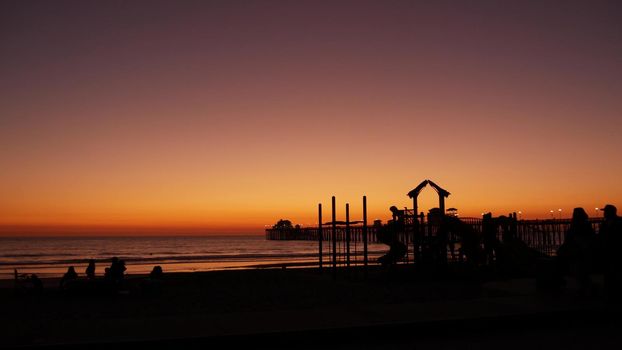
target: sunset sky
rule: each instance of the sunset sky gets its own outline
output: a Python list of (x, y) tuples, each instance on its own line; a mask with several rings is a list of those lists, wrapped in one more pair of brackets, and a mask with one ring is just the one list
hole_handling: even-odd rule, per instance
[[(331, 195), (336, 195), (341, 215), (345, 201), (351, 202), (353, 219), (360, 218), (361, 196), (368, 196), (370, 218), (387, 219), (390, 205), (412, 206), (406, 193), (427, 178), (452, 192), (446, 206), (458, 208), (461, 216), (479, 216), (484, 210), (499, 215), (521, 210), (524, 218), (548, 218), (551, 208), (568, 216), (574, 207), (583, 206), (591, 217), (597, 214), (594, 208), (610, 203), (622, 208), (622, 2), (614, 1), (164, 1), (15, 1), (0, 2), (0, 234), (61, 233), (259, 233), (282, 217), (304, 225), (316, 222), (318, 202), (329, 208)], [(436, 194), (430, 187), (420, 195), (420, 209), (426, 211), (437, 204)]]

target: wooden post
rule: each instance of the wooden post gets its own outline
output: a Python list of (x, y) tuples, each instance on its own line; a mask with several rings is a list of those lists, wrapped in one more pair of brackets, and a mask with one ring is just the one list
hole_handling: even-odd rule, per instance
[(322, 214), (322, 205), (320, 202), (318, 205), (318, 237), (319, 263), (319, 267), (320, 273), (322, 272), (323, 268), (323, 245)]
[(345, 232), (346, 238), (346, 265), (349, 269), (350, 265), (350, 243), (351, 239), (350, 232), (349, 208), (349, 203), (346, 203), (346, 234)]
[(332, 244), (332, 258), (333, 276), (336, 276), (337, 260), (337, 256), (336, 252), (337, 248), (337, 242), (336, 244), (337, 239), (336, 234), (336, 209), (335, 202), (336, 204), (335, 196), (332, 196), (332, 230), (331, 234)]
[(366, 196), (363, 196), (363, 225), (362, 230), (363, 230), (362, 234), (363, 238), (363, 249), (364, 267), (365, 273), (367, 273), (368, 261), (368, 241), (367, 218), (367, 200)]
[(414, 216), (413, 220), (418, 220), (418, 203), (417, 196), (413, 196), (413, 212)]
[(512, 220), (512, 238), (516, 239), (517, 237), (518, 239), (518, 220), (516, 220), (516, 214), (515, 212), (511, 214)]

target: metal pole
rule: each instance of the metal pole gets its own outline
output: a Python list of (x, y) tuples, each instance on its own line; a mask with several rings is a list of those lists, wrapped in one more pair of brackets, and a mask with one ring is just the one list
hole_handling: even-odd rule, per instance
[(319, 268), (320, 272), (322, 272), (323, 266), (323, 240), (322, 219), (322, 205), (320, 202), (318, 205), (318, 239), (319, 261)]

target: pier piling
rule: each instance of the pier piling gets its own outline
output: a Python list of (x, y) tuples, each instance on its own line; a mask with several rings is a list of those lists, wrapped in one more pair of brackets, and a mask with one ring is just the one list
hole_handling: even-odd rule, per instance
[(363, 254), (364, 264), (365, 274), (367, 274), (368, 260), (368, 242), (367, 219), (367, 200), (366, 196), (363, 196), (363, 225), (362, 229), (363, 247)]
[(346, 265), (349, 269), (350, 265), (350, 244), (351, 240), (350, 231), (349, 207), (349, 203), (346, 203), (346, 229), (345, 233), (346, 237), (345, 236), (346, 244)]
[(319, 259), (318, 264), (319, 262), (319, 267), (320, 273), (322, 272), (323, 268), (323, 240), (322, 219), (322, 205), (320, 202), (318, 205), (318, 241)]
[(333, 276), (336, 277), (337, 261), (337, 248), (336, 225), (336, 201), (335, 196), (332, 196), (332, 230), (331, 234), (332, 246), (332, 260)]

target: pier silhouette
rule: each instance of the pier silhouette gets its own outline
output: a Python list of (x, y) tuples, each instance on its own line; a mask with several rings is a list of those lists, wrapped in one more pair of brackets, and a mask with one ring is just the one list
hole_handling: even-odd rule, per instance
[[(496, 217), (486, 212), (481, 218), (467, 217), (457, 217), (455, 208), (445, 209), (445, 202), (451, 193), (427, 178), (406, 195), (413, 200), (413, 207), (400, 210), (395, 207), (390, 208), (393, 219), (384, 225), (378, 222), (370, 226), (367, 221), (367, 197), (363, 196), (363, 220), (350, 221), (349, 203), (345, 203), (345, 220), (337, 220), (336, 197), (331, 198), (331, 221), (322, 222), (322, 204), (318, 205), (318, 226), (294, 229), (276, 228), (266, 229), (265, 235), (267, 240), (309, 240), (318, 242), (318, 266), (322, 269), (327, 258), (334, 270), (338, 267), (365, 266), (377, 263), (385, 264), (388, 258), (394, 264), (436, 268), (455, 263), (492, 267), (509, 272), (534, 272), (539, 264), (546, 264), (545, 260), (556, 257), (572, 224), (572, 219), (523, 220), (514, 212)], [(438, 193), (438, 207), (431, 209), (427, 215), (418, 211), (418, 196), (427, 185), (431, 187)], [(389, 256), (379, 259), (369, 260), (368, 244), (383, 243), (389, 247)], [(595, 232), (602, 224), (602, 218), (585, 218)], [(399, 256), (394, 256), (395, 242), (404, 245), (405, 249)]]

